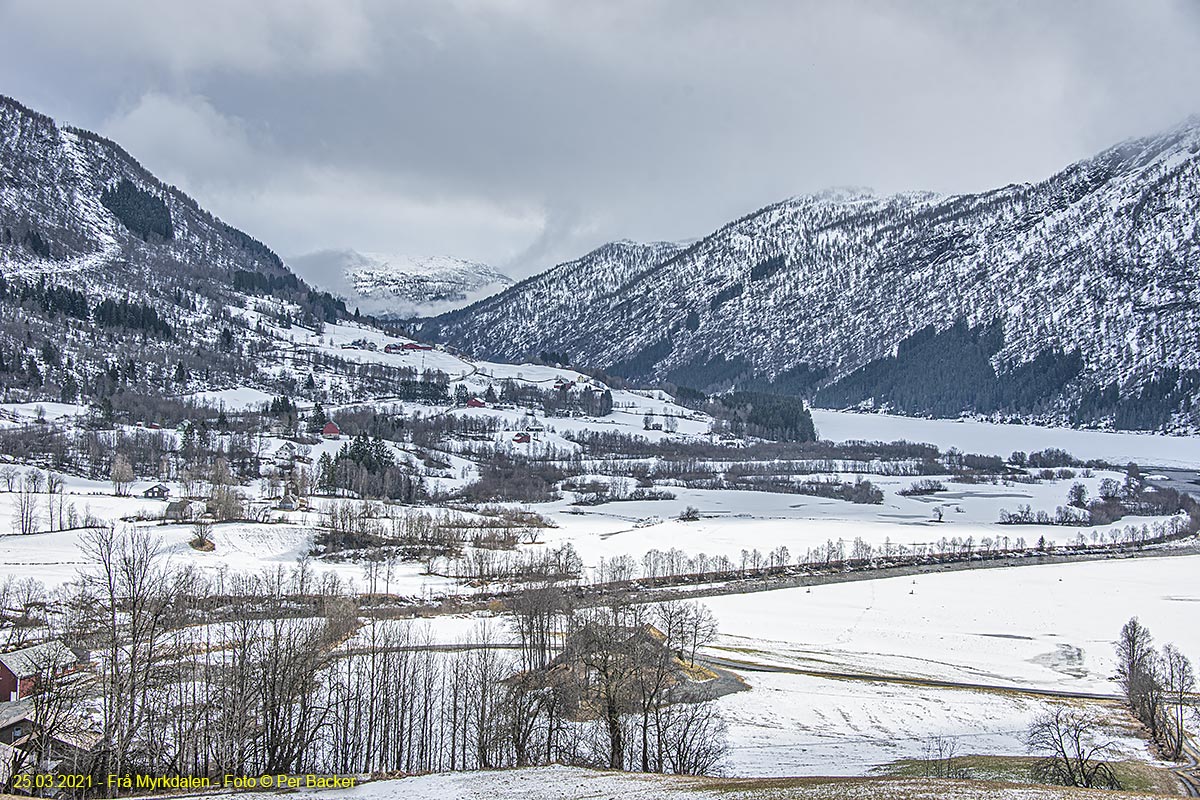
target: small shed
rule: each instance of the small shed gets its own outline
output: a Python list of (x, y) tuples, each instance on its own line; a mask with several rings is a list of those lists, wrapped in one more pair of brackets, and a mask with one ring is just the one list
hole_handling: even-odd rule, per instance
[(181, 522), (190, 521), (195, 517), (195, 506), (191, 501), (182, 499), (169, 502), (164, 510), (163, 517), (165, 521)]

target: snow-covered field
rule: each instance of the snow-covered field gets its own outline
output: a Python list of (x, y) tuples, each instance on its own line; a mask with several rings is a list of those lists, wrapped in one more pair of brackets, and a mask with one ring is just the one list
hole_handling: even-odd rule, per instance
[(857, 440), (874, 441), (906, 441), (931, 443), (944, 450), (954, 446), (964, 452), (1007, 456), (1014, 451), (1032, 452), (1052, 448), (1060, 448), (1083, 460), (1102, 459), (1115, 464), (1134, 462), (1144, 465), (1184, 467), (1200, 467), (1200, 437), (1101, 431), (1031, 425), (1003, 424), (971, 420), (926, 419), (879, 414), (859, 413), (813, 408), (812, 415), (820, 438), (836, 442)]
[[(545, 532), (546, 543), (572, 542), (590, 568), (625, 553), (640, 559), (647, 551), (678, 549), (689, 555), (725, 556), (740, 564), (742, 550), (758, 550), (764, 555), (778, 547), (787, 547), (792, 563), (810, 550), (842, 541), (848, 555), (856, 538), (881, 551), (890, 544), (913, 548), (930, 545), (939, 547), (942, 540), (971, 538), (976, 549), (991, 539), (999, 546), (1016, 547), (1020, 538), (1032, 547), (1041, 538), (1058, 545), (1074, 542), (1081, 533), (1090, 542), (1094, 531), (1101, 540), (1127, 527), (1162, 522), (1162, 518), (1127, 517), (1108, 526), (998, 525), (1001, 509), (1014, 513), (1022, 504), (1054, 515), (1056, 507), (1066, 505), (1066, 495), (1072, 483), (1081, 482), (1093, 496), (1102, 479), (1123, 477), (1116, 473), (1097, 472), (1093, 477), (1046, 481), (1034, 484), (954, 484), (945, 479), (946, 491), (932, 495), (907, 497), (898, 493), (912, 485), (913, 478), (865, 476), (885, 493), (883, 504), (871, 505), (803, 495), (724, 490), (701, 490), (662, 486), (676, 495), (674, 500), (612, 502), (600, 506), (576, 507), (569, 499), (537, 507), (560, 526)], [(689, 506), (699, 509), (703, 516), (699, 521), (681, 522), (676, 518)], [(935, 522), (935, 507), (943, 510), (942, 522)], [(853, 481), (853, 475), (828, 476)]]
[[(942, 737), (953, 742), (959, 755), (1028, 756), (1024, 738), (1030, 723), (1060, 701), (1019, 694), (832, 679), (795, 674), (751, 672), (745, 675), (753, 689), (721, 698), (719, 707), (728, 726), (730, 748), (725, 767), (726, 774), (742, 777), (822, 775), (865, 775), (896, 760), (928, 758), (933, 737)], [(1114, 706), (1108, 709), (1113, 724), (1109, 735), (1122, 758), (1148, 759), (1145, 742), (1120, 725), (1129, 721)]]
[(744, 661), (828, 672), (846, 672), (926, 678), (955, 682), (1103, 694), (1117, 694), (1113, 645), (1123, 623), (1137, 615), (1161, 643), (1173, 642), (1193, 658), (1200, 657), (1200, 630), (1195, 617), (1200, 599), (1200, 555), (1181, 555), (925, 574), (710, 598), (706, 601), (720, 622), (721, 639), (711, 652)]

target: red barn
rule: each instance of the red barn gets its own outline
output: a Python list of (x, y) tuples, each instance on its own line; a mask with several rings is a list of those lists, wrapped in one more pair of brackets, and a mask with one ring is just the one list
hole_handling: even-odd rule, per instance
[(322, 437), (328, 439), (339, 439), (341, 431), (339, 426), (334, 421), (328, 421), (323, 427), (321, 433)]
[(45, 672), (63, 673), (73, 668), (79, 659), (59, 641), (51, 641), (45, 643), (6, 653), (0, 653), (0, 702), (16, 701), (32, 693), (37, 676)]
[(486, 408), (487, 404), (482, 400), (474, 397), (469, 399), (466, 403), (467, 407), (474, 408)]
[(512, 441), (516, 444), (527, 444), (531, 442), (531, 437), (529, 433), (521, 432), (514, 436)]

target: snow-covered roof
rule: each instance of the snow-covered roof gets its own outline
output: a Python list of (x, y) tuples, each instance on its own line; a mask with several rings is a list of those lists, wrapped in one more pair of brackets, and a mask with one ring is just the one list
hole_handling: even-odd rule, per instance
[(65, 645), (57, 641), (51, 641), (22, 649), (0, 654), (0, 664), (19, 677), (30, 676), (49, 666), (60, 668), (75, 663), (78, 659)]
[(0, 731), (22, 721), (32, 717), (32, 703), (27, 699), (9, 702), (0, 703)]

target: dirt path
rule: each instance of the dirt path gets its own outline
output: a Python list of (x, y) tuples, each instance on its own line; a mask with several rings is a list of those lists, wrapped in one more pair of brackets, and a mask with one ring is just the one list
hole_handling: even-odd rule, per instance
[(1193, 741), (1189, 738), (1184, 745), (1183, 752), (1187, 762), (1184, 766), (1175, 767), (1171, 770), (1179, 780), (1188, 797), (1200, 797), (1200, 756)]
[(760, 663), (706, 654), (704, 662), (737, 671), (790, 674), (821, 678), (936, 688), (980, 691), (1068, 699), (1078, 699), (1111, 702), (1120, 702), (1122, 698), (1115, 694), (1077, 692), (1006, 685), (952, 681), (928, 678), (801, 668)]

